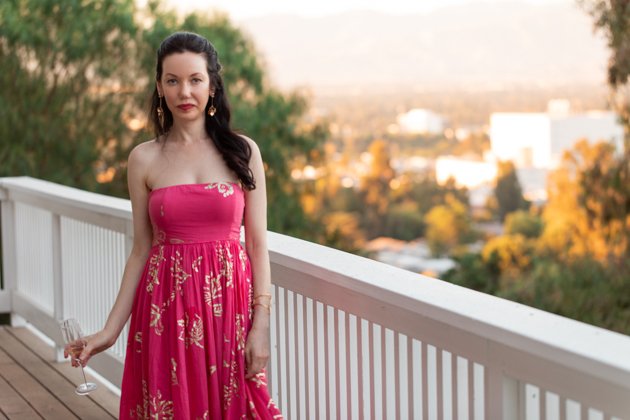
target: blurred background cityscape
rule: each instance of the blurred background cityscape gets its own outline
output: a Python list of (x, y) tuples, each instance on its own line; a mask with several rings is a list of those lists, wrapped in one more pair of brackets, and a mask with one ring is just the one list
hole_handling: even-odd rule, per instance
[(162, 40), (175, 31), (186, 30), (204, 34), (217, 48), (233, 110), (233, 125), (259, 143), (266, 166), (270, 230), (326, 245), (630, 335), (630, 153), (628, 149), (627, 83), (630, 29), (616, 23), (629, 17), (604, 1), (477, 1), (367, 2), (335, 1), (312, 4), (277, 2), (82, 0), (6, 0), (0, 6), (0, 176), (26, 175), (127, 199), (126, 162), (131, 148), (154, 137), (145, 127), (148, 100), (154, 88), (155, 53)]

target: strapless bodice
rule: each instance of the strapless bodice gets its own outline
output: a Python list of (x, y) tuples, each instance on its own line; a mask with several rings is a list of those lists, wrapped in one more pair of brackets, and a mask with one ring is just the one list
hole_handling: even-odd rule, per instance
[(149, 193), (149, 212), (153, 233), (153, 246), (168, 244), (197, 243), (225, 239), (239, 239), (244, 210), (244, 194), (239, 184), (231, 182), (217, 182), (206, 184), (189, 184), (177, 185), (156, 189)]

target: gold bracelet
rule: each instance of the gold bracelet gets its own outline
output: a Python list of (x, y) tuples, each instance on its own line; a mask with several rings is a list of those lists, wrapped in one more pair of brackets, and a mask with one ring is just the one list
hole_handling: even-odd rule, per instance
[(258, 305), (265, 307), (268, 311), (269, 315), (271, 314), (271, 310), (268, 306), (261, 303), (253, 303), (252, 307), (253, 306)]
[(269, 294), (262, 294), (255, 297), (254, 297), (252, 301), (255, 301), (257, 298), (265, 296), (269, 297), (269, 311), (272, 306), (272, 296)]

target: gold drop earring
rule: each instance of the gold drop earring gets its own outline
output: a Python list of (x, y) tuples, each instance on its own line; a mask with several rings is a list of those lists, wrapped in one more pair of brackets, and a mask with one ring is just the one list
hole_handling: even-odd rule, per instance
[(213, 105), (213, 101), (214, 95), (212, 95), (211, 97), (212, 103), (211, 101), (211, 106), (208, 110), (208, 114), (211, 116), (215, 115), (216, 109)]
[(157, 109), (158, 118), (162, 129), (164, 128), (164, 112), (162, 108), (162, 96), (159, 96), (160, 100), (160, 104), (158, 108)]

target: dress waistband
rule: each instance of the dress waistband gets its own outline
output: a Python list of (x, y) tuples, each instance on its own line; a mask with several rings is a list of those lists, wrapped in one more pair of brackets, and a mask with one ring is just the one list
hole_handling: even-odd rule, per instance
[(226, 238), (222, 238), (210, 240), (200, 241), (181, 241), (176, 239), (172, 239), (168, 241), (161, 242), (152, 246), (152, 249), (161, 246), (172, 246), (191, 245), (195, 245), (206, 244), (216, 242), (226, 241), (235, 242), (242, 247), (240, 239), (228, 237)]

